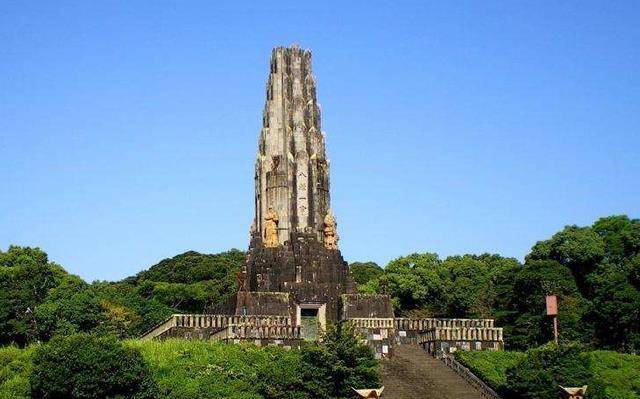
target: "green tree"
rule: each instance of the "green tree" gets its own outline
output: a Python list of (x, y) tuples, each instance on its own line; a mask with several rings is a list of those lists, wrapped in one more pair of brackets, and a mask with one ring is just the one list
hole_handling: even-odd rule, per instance
[(37, 324), (34, 313), (52, 288), (56, 287), (67, 274), (61, 267), (48, 261), (47, 254), (38, 248), (10, 246), (7, 252), (0, 252), (0, 344), (15, 343), (19, 345), (24, 345), (37, 339)]
[(51, 289), (42, 303), (38, 306), (34, 312), (40, 339), (46, 341), (56, 334), (68, 334), (76, 332), (90, 332), (105, 320), (103, 309), (90, 286), (77, 276), (67, 275), (61, 281), (59, 285)]
[(506, 275), (520, 268), (519, 262), (512, 258), (504, 258), (498, 255), (482, 254), (484, 255), (475, 255), (453, 256), (448, 258), (443, 262), (443, 266), (448, 269), (451, 280), (450, 286), (449, 301), (447, 305), (447, 317), (476, 317), (487, 318), (492, 317), (499, 297), (504, 294), (501, 285)]
[(554, 260), (569, 268), (575, 277), (579, 287), (583, 293), (588, 293), (588, 288), (586, 285), (586, 276), (594, 270), (600, 261), (604, 259), (605, 255), (605, 243), (602, 237), (597, 234), (591, 227), (580, 227), (574, 225), (566, 227), (561, 231), (553, 235), (551, 239), (539, 242), (534, 245), (530, 253), (526, 258), (526, 261), (535, 260)]
[(320, 344), (303, 347), (301, 352), (303, 364), (303, 380), (305, 384), (305, 389), (316, 397), (325, 398), (348, 398), (353, 396), (352, 388), (364, 388), (379, 387), (381, 383), (378, 363), (375, 358), (371, 349), (360, 341), (350, 324), (341, 323), (329, 328)]
[(529, 260), (514, 276), (513, 288), (509, 304), (511, 318), (506, 317), (501, 320), (505, 329), (509, 347), (515, 349), (522, 349), (543, 344), (553, 339), (550, 318), (546, 316), (545, 303), (545, 295), (557, 295), (559, 303), (559, 326), (562, 340), (567, 341), (579, 340), (588, 341), (591, 335), (588, 324), (583, 322), (582, 318), (588, 310), (588, 302), (583, 298), (569, 269), (554, 260), (540, 261), (533, 261)]
[(30, 379), (33, 398), (62, 399), (97, 399), (119, 397), (137, 399), (156, 398), (156, 388), (147, 365), (138, 350), (124, 346), (113, 337), (102, 337), (86, 334), (77, 334), (69, 336), (53, 338), (49, 343), (38, 348), (34, 354), (33, 369)]
[(139, 288), (132, 283), (114, 282), (97, 282), (91, 285), (104, 311), (105, 322), (98, 328), (103, 332), (110, 332), (116, 334), (121, 338), (138, 337), (152, 327), (165, 319), (173, 313), (177, 314), (178, 310), (167, 305), (151, 295), (146, 296), (142, 295)]
[(370, 281), (376, 279), (384, 274), (384, 270), (375, 262), (354, 262), (349, 265), (351, 275), (356, 283), (362, 285), (366, 284)]
[(136, 281), (147, 280), (158, 282), (162, 282), (192, 284), (201, 281), (212, 280), (220, 282), (222, 287), (235, 287), (235, 273), (239, 271), (245, 261), (246, 253), (237, 249), (233, 249), (228, 251), (216, 254), (202, 254), (195, 251), (189, 251), (171, 258), (163, 260), (157, 264), (152, 266), (147, 270), (139, 273), (131, 279)]
[(640, 268), (640, 255), (620, 265), (603, 262), (590, 277), (590, 282), (593, 292), (592, 304), (589, 317), (595, 328), (595, 343), (598, 347), (609, 348), (622, 351), (634, 352), (640, 349), (640, 291), (637, 285), (633, 284), (634, 279), (633, 275), (634, 271)]
[(593, 224), (592, 229), (601, 237), (605, 244), (605, 254), (608, 260), (612, 262), (619, 262), (623, 260), (632, 258), (640, 253), (640, 219), (630, 219), (625, 215), (611, 216), (599, 219)]
[(451, 281), (449, 270), (443, 266), (437, 255), (432, 253), (416, 254), (398, 258), (390, 262), (385, 269), (385, 280), (388, 292), (391, 296), (395, 307), (398, 312), (403, 313), (414, 310), (422, 310), (427, 315), (444, 315), (451, 286)]

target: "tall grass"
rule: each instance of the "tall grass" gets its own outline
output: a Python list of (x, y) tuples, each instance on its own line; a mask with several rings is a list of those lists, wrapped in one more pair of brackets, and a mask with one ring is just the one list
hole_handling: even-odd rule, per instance
[[(588, 386), (588, 397), (595, 399), (640, 399), (640, 356), (620, 353), (612, 351), (597, 350), (584, 353), (584, 360), (589, 366), (592, 376), (590, 380), (585, 382)], [(483, 351), (481, 352), (456, 352), (456, 358), (498, 392), (508, 391), (508, 384), (506, 370), (511, 367), (515, 367), (519, 361), (525, 356), (525, 352), (501, 352)]]
[(589, 353), (593, 375), (590, 387), (591, 395), (593, 397), (617, 399), (640, 399), (640, 356), (627, 354), (622, 354), (611, 351), (597, 350)]
[(455, 353), (456, 359), (472, 371), (476, 375), (495, 390), (500, 392), (506, 387), (506, 373), (507, 369), (516, 365), (524, 356), (524, 352), (506, 351), (459, 351)]
[(265, 397), (270, 389), (287, 389), (287, 385), (297, 385), (301, 361), (299, 351), (290, 351), (274, 347), (261, 348), (253, 345), (238, 345), (215, 342), (172, 339), (163, 341), (127, 341), (127, 345), (138, 348), (150, 366), (163, 398), (202, 398), (259, 399)]

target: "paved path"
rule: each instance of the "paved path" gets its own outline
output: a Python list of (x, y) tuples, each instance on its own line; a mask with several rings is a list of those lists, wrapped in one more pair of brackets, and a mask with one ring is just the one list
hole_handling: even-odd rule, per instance
[(382, 362), (382, 372), (384, 389), (383, 399), (482, 399), (480, 392), (470, 385), (442, 362), (429, 355), (416, 345), (399, 345), (394, 348), (395, 352), (393, 357)]

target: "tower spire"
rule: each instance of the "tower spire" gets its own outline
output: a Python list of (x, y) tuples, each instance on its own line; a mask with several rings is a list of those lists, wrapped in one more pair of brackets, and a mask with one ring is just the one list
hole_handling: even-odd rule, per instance
[[(324, 136), (321, 130), (320, 108), (316, 98), (316, 85), (311, 66), (311, 53), (295, 44), (290, 47), (278, 47), (273, 50), (270, 63), (270, 73), (267, 81), (265, 106), (263, 113), (263, 126), (259, 136), (255, 173), (255, 231), (264, 241), (267, 233), (267, 217), (276, 214), (278, 219), (277, 232), (278, 246), (289, 241), (292, 233), (313, 233), (320, 242), (324, 240), (324, 220), (330, 209), (329, 178), (329, 164), (326, 158)], [(269, 221), (269, 229), (273, 228)]]

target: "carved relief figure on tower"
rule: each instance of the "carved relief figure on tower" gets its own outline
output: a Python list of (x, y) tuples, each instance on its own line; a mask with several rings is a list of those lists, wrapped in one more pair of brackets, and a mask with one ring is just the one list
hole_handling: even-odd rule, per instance
[(327, 249), (334, 250), (338, 250), (338, 243), (339, 237), (337, 233), (337, 224), (335, 218), (330, 209), (324, 219), (324, 244)]
[(264, 245), (264, 246), (268, 248), (273, 248), (279, 246), (278, 235), (278, 224), (279, 220), (276, 211), (270, 207), (265, 217)]

